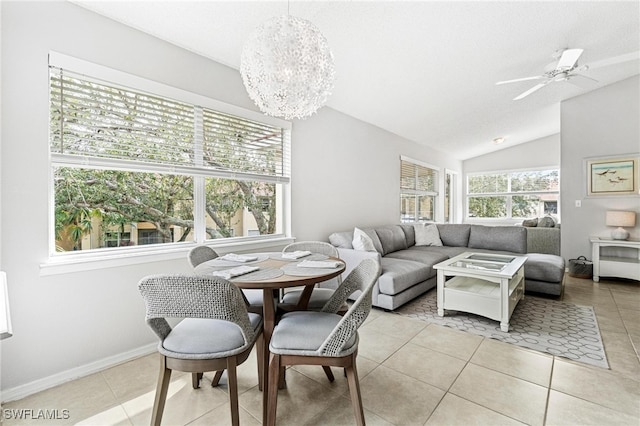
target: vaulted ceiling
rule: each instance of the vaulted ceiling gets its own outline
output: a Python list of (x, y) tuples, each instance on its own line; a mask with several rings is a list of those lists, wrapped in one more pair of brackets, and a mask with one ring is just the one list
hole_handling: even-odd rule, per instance
[[(327, 38), (335, 58), (337, 77), (328, 106), (406, 138), (465, 159), (560, 132), (560, 102), (640, 73), (640, 1), (535, 1), (472, 2), (450, 1), (195, 1), (72, 1), (79, 5), (221, 63), (239, 69), (242, 46), (250, 33), (267, 18), (288, 13), (312, 21)], [(567, 81), (551, 83), (521, 100), (511, 100), (543, 80), (524, 81), (501, 85), (495, 82), (543, 74), (557, 49), (584, 48), (577, 65), (591, 65), (583, 74), (598, 81), (577, 77)], [(496, 145), (491, 142), (496, 137), (506, 137), (504, 144)]]

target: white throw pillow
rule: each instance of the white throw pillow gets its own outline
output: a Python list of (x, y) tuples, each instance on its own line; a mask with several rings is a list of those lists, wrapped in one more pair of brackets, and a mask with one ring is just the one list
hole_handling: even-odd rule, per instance
[(354, 249), (361, 251), (376, 251), (373, 241), (365, 232), (360, 229), (356, 227), (354, 230), (354, 237), (352, 243)]
[(439, 235), (439, 232), (436, 224), (414, 224), (416, 246), (441, 246), (443, 245)]

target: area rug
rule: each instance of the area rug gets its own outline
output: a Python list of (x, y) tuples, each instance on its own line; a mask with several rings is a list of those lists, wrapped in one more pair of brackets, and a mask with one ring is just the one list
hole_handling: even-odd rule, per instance
[(446, 311), (445, 317), (438, 316), (437, 311), (436, 291), (434, 289), (396, 310), (397, 314), (445, 326), (553, 355), (604, 368), (609, 368), (595, 313), (592, 307), (551, 300), (528, 295), (517, 304), (510, 321), (509, 333), (501, 331), (499, 322), (473, 314), (451, 311)]

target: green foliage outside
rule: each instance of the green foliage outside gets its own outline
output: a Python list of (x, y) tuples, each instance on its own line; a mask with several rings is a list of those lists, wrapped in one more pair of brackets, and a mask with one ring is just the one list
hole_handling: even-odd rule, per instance
[[(507, 198), (511, 198), (511, 207), (510, 218), (526, 218), (540, 214), (540, 207), (543, 202), (541, 195), (547, 192), (553, 194), (558, 191), (559, 183), (559, 175), (557, 170), (547, 170), (543, 171), (529, 171), (475, 175), (468, 178), (468, 205), (469, 217), (486, 218), (504, 218), (509, 217), (507, 209)], [(538, 194), (527, 194), (534, 192)]]
[[(160, 97), (112, 87), (64, 75), (58, 70), (51, 70), (51, 152), (56, 153), (130, 161), (138, 163), (164, 164), (189, 166), (194, 164), (194, 107)], [(125, 226), (142, 223), (151, 224), (160, 235), (161, 242), (185, 241), (194, 227), (194, 176), (186, 175), (96, 168), (54, 167), (55, 223), (57, 246), (62, 248), (61, 239), (72, 240), (73, 250), (82, 250), (82, 239), (91, 232), (96, 223), (100, 224), (103, 235), (116, 229), (123, 231)], [(282, 155), (277, 150), (277, 135), (270, 129), (264, 129), (205, 110), (203, 132), (205, 145), (201, 167), (221, 170), (248, 171), (256, 173), (273, 171)], [(245, 209), (253, 216), (260, 234), (273, 234), (276, 229), (276, 184), (210, 177), (205, 179), (205, 213), (213, 224), (206, 229), (209, 238), (232, 237), (240, 215)], [(266, 136), (255, 134), (266, 131), (273, 133)], [(179, 235), (172, 234), (179, 229)]]

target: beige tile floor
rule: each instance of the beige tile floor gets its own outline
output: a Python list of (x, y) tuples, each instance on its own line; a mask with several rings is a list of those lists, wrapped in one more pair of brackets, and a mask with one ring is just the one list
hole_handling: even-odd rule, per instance
[[(603, 281), (599, 283), (567, 277), (563, 300), (595, 307), (611, 369), (607, 370), (574, 362), (375, 309), (362, 327), (358, 364), (366, 421), (371, 425), (640, 425), (640, 286), (639, 282)], [(126, 425), (149, 423), (158, 368), (157, 356), (153, 354), (4, 405), (4, 409), (50, 409), (67, 410), (71, 418), (46, 424)], [(319, 367), (293, 367), (287, 373), (287, 389), (280, 391), (278, 403), (278, 425), (345, 425), (354, 423), (346, 378), (337, 373), (335, 383), (329, 383)], [(215, 389), (209, 386), (212, 374), (208, 372), (200, 389), (192, 390), (189, 375), (177, 372), (171, 385), (163, 425), (227, 425), (230, 419), (225, 383)], [(257, 389), (256, 360), (253, 356), (239, 368), (241, 425), (261, 424), (261, 394)], [(30, 423), (4, 419), (6, 425)], [(45, 424), (38, 419), (30, 424)]]

